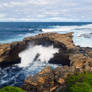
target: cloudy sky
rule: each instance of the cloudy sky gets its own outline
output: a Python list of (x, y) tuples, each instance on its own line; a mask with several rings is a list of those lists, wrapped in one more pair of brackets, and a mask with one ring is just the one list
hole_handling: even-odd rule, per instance
[(71, 21), (87, 21), (92, 22), (92, 0), (0, 0), (0, 20), (1, 22), (8, 21), (15, 21), (20, 22), (18, 21), (34, 22), (32, 21), (36, 22), (53, 21), (61, 22), (59, 21), (63, 22), (62, 21), (66, 22)]

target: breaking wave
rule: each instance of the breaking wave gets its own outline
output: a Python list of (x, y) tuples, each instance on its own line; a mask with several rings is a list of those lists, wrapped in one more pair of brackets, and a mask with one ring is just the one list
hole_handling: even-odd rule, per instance
[(81, 31), (86, 30), (92, 30), (92, 24), (87, 24), (89, 25), (76, 26), (71, 25), (73, 26), (56, 26), (52, 28), (42, 29), (43, 32), (68, 32), (66, 31), (70, 32), (70, 31), (74, 32), (76, 30), (83, 30)]
[(48, 47), (44, 47), (41, 45), (34, 46), (30, 45), (27, 50), (24, 51), (19, 54), (19, 56), (21, 59), (21, 64), (18, 65), (24, 67), (28, 66), (36, 61), (41, 61), (39, 62), (44, 63), (48, 64), (48, 62), (52, 57), (53, 59), (54, 54), (57, 53), (58, 53), (59, 49), (53, 47), (53, 45)]
[[(53, 59), (54, 54), (57, 53), (58, 53), (59, 49), (53, 47), (53, 45), (51, 46), (45, 47), (41, 45), (39, 45), (33, 46), (32, 44), (30, 45), (29, 45), (27, 49), (24, 51), (20, 53), (19, 52), (19, 56), (21, 59), (21, 63), (19, 64), (14, 65), (9, 67), (3, 68), (5, 69), (0, 68), (0, 87), (6, 86), (8, 85), (19, 86), (24, 83), (23, 82), (26, 77), (30, 75), (33, 75), (37, 73), (41, 70), (46, 66), (48, 65), (52, 67), (57, 67), (58, 65), (49, 64), (48, 62), (52, 57)], [(26, 29), (20, 29), (12, 31), (12, 27), (11, 29), (6, 29), (9, 30), (10, 30), (8, 34), (7, 31), (0, 31), (1, 37), (0, 35), (1, 39), (0, 37), (0, 42), (4, 43), (6, 42), (10, 43), (9, 42), (20, 40), (23, 40), (23, 38), (34, 35), (40, 33), (53, 32), (57, 32), (63, 34), (61, 33), (74, 32), (73, 36), (74, 34), (73, 40), (75, 44), (76, 45), (80, 45), (82, 47), (92, 47), (92, 24), (87, 24), (89, 25), (81, 25), (77, 26), (79, 25), (63, 26), (64, 25), (58, 26), (58, 25), (45, 28), (39, 29), (38, 30), (34, 28), (29, 27)], [(6, 38), (7, 39), (2, 40), (4, 36), (4, 33)], [(13, 38), (14, 37), (16, 38)]]
[(17, 86), (21, 86), (23, 84), (24, 80), (27, 76), (36, 74), (37, 73), (43, 69), (44, 67), (48, 65), (49, 66), (54, 67), (52, 68), (59, 66), (57, 65), (49, 64), (48, 61), (52, 58), (53, 58), (55, 53), (58, 53), (59, 49), (52, 47), (54, 46), (44, 47), (40, 45), (35, 45), (37, 46), (30, 45), (26, 50), (20, 53), (19, 54), (19, 55), (21, 59), (21, 63), (19, 64), (14, 65), (10, 67), (7, 67), (3, 69), (0, 68), (0, 88), (8, 85)]
[(71, 26), (56, 26), (52, 28), (44, 29), (41, 30), (45, 33), (48, 32), (57, 32), (61, 34), (65, 33), (74, 32), (73, 36), (73, 40), (76, 46), (77, 45), (78, 45), (82, 47), (92, 47), (92, 24), (87, 24), (89, 25), (74, 26), (73, 25)]

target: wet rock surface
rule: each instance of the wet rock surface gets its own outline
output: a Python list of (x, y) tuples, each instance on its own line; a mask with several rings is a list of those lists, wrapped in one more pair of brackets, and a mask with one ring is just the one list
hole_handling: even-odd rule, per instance
[[(49, 45), (53, 45), (55, 48), (59, 48), (60, 50), (59, 52), (60, 52), (60, 54), (56, 54), (55, 57), (58, 58), (55, 60), (55, 62), (52, 60), (48, 62), (55, 63), (55, 62), (58, 64), (59, 63), (59, 64), (62, 63), (62, 64), (64, 63), (64, 65), (68, 63), (65, 63), (63, 61), (66, 61), (67, 58), (68, 58), (69, 55), (68, 52), (71, 49), (75, 47), (72, 39), (72, 35), (73, 33), (63, 34), (62, 35), (57, 33), (46, 33), (46, 34), (40, 34), (36, 36), (33, 36), (33, 37), (28, 37), (28, 38), (26, 38), (23, 41), (20, 42), (14, 42), (10, 44), (2, 44), (2, 45), (0, 45), (0, 63), (2, 67), (2, 65), (7, 64), (8, 65), (12, 63), (16, 63), (21, 60), (20, 59), (18, 55), (21, 51), (25, 50), (31, 42), (32, 45), (43, 45), (43, 46), (49, 46)], [(62, 58), (61, 63), (59, 57), (61, 55)], [(56, 61), (58, 61), (57, 63)], [(57, 60), (58, 59), (58, 60)], [(68, 61), (69, 61), (69, 60)]]
[(88, 48), (87, 46), (87, 48), (76, 46), (74, 45), (72, 37), (73, 33), (62, 34), (54, 33), (44, 33), (46, 34), (41, 34), (34, 36), (33, 36), (26, 38), (22, 41), (18, 42), (14, 42), (10, 44), (1, 44), (0, 47), (0, 64), (1, 66), (6, 65), (7, 65), (20, 62), (21, 61), (18, 55), (19, 53), (27, 48), (30, 43), (33, 45), (42, 45), (48, 47), (49, 45), (53, 45), (55, 49), (56, 48), (59, 48), (59, 52), (53, 55), (55, 56), (49, 60), (49, 63), (56, 64), (62, 64), (64, 67), (64, 65), (73, 66), (77, 68), (82, 68), (85, 64), (91, 67), (92, 65), (92, 48)]
[(60, 66), (55, 69), (53, 69), (49, 67), (47, 67), (40, 72), (33, 76), (30, 75), (30, 76), (26, 78), (22, 87), (22, 88), (28, 92), (59, 92), (60, 89), (65, 86), (65, 81), (68, 76), (68, 75), (72, 74), (76, 72), (82, 72), (87, 71), (92, 72), (92, 48), (87, 48), (76, 46), (74, 44), (72, 38), (73, 37), (72, 35), (73, 33), (64, 34), (52, 33), (44, 33), (46, 34), (41, 34), (34, 36), (26, 38), (22, 41), (20, 42), (16, 42), (9, 44), (4, 44), (0, 45), (0, 62), (1, 66), (5, 65), (5, 62), (8, 65), (12, 63), (16, 63), (21, 60), (20, 59), (18, 55), (19, 53), (27, 48), (28, 44), (37, 45), (42, 45), (47, 47), (53, 44), (54, 48), (59, 48), (59, 53), (54, 54), (54, 57), (49, 60), (49, 63), (56, 64), (62, 64), (62, 66)]
[(24, 85), (21, 87), (28, 92), (32, 91), (33, 92), (53, 92), (57, 87), (58, 89), (59, 85), (63, 85), (65, 81), (64, 80), (62, 77), (62, 76), (57, 75), (56, 72), (57, 71), (55, 71), (49, 67), (47, 67), (40, 72), (34, 76), (32, 76), (34, 77), (30, 76), (24, 81)]
[[(60, 90), (65, 87), (65, 81), (69, 75), (74, 73), (77, 72), (83, 72), (87, 71), (92, 72), (92, 48), (85, 48), (77, 46), (74, 46), (72, 41), (71, 39), (72, 46), (68, 47), (69, 45), (66, 46), (64, 43), (65, 47), (67, 48), (59, 47), (60, 49), (59, 53), (57, 53), (53, 56), (55, 57), (53, 58), (48, 62), (51, 63), (58, 64), (62, 64), (63, 66), (58, 67), (55, 69), (54, 70), (49, 67), (47, 67), (44, 69), (39, 73), (34, 76), (29, 76), (25, 81), (23, 86), (22, 86), (24, 90), (27, 90), (25, 91), (30, 92), (30, 89), (33, 92), (61, 92)], [(73, 37), (71, 36), (70, 36), (71, 38)], [(56, 44), (55, 46), (57, 46)]]
[(8, 65), (20, 62), (20, 57), (19, 59), (18, 53), (25, 49), (26, 47), (25, 42), (14, 42), (10, 44), (1, 44), (0, 47), (0, 64), (1, 66)]

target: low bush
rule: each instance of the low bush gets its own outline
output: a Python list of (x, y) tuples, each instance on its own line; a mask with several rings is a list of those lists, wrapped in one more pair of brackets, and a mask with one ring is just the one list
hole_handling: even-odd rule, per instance
[(6, 86), (8, 87), (5, 87), (1, 89), (0, 88), (0, 92), (26, 92), (24, 91), (20, 88), (11, 86)]
[(72, 75), (70, 75), (66, 82), (66, 84), (67, 88), (65, 92), (92, 92), (92, 73), (87, 72), (85, 73), (79, 73)]

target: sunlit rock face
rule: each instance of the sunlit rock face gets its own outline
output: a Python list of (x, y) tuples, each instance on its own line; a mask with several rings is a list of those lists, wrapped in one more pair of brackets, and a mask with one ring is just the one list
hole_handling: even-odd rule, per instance
[[(69, 56), (68, 52), (72, 50), (71, 49), (75, 47), (72, 40), (72, 33), (66, 34), (60, 35), (62, 34), (52, 33), (47, 33), (45, 34), (41, 34), (39, 35), (26, 38), (23, 41), (19, 42), (14, 42), (10, 44), (1, 44), (0, 46), (0, 72), (1, 70), (0, 79), (0, 87), (9, 86), (7, 85), (21, 86), (23, 84), (24, 80), (27, 76), (36, 74), (37, 73), (42, 70), (45, 66), (50, 65), (52, 67), (56, 67), (59, 65), (57, 64), (63, 65), (67, 65), (71, 62), (65, 63), (56, 57), (59, 56), (60, 51), (62, 53), (61, 55), (67, 54), (67, 56)], [(53, 62), (52, 60), (55, 56), (55, 60)], [(63, 60), (64, 60), (63, 57), (59, 57)], [(1, 67), (4, 67), (3, 70)], [(68, 57), (67, 59), (69, 59)], [(56, 65), (55, 63), (56, 61)], [(12, 63), (12, 67), (11, 65)]]
[[(60, 54), (62, 51), (62, 53), (61, 57), (63, 54), (64, 58), (62, 57), (62, 60), (66, 61), (63, 59), (66, 58), (68, 58), (68, 55), (64, 53), (66, 53), (70, 50), (75, 47), (72, 39), (72, 33), (65, 34), (51, 33), (46, 33), (44, 34), (40, 34), (36, 36), (25, 38), (23, 41), (19, 42), (14, 42), (10, 44), (4, 44), (0, 45), (0, 61), (1, 65), (6, 64), (4, 65), (8, 64), (7, 65), (9, 64), (16, 63), (21, 60), (20, 59), (20, 58), (18, 54), (22, 51), (26, 49), (29, 45), (29, 43), (31, 43), (35, 46), (36, 45), (41, 45), (47, 47), (53, 45), (54, 48), (59, 48), (60, 52), (59, 50)], [(51, 63), (54, 63), (53, 59), (52, 61), (51, 59)], [(60, 61), (59, 59), (59, 63), (63, 64), (60, 62)], [(57, 54), (56, 56), (58, 56)]]
[(1, 66), (6, 65), (12, 64), (20, 62), (20, 57), (19, 59), (18, 53), (25, 49), (26, 47), (26, 46), (25, 42), (14, 42), (10, 44), (1, 44), (0, 47), (0, 62)]
[[(64, 85), (65, 81), (65, 77), (66, 79), (68, 75), (73, 73), (75, 72), (79, 72), (88, 71), (92, 72), (92, 48), (87, 48), (83, 47), (75, 46), (72, 39), (72, 35), (73, 33), (64, 34), (52, 33), (44, 33), (46, 34), (41, 34), (34, 36), (26, 38), (23, 41), (19, 42), (14, 42), (10, 44), (4, 44), (0, 45), (0, 64), (1, 66), (5, 66), (7, 65), (9, 67), (2, 69), (0, 67), (1, 71), (0, 78), (1, 76), (0, 83), (0, 87), (11, 85), (19, 86), (23, 84), (24, 80), (25, 80), (25, 82), (23, 86), (23, 88), (29, 92), (31, 91), (29, 90), (34, 90), (31, 92), (36, 92), (37, 89), (37, 92), (52, 92), (62, 85)], [(52, 63), (52, 66), (56, 65), (57, 68), (53, 70), (52, 68), (46, 66), (50, 65), (50, 67)], [(9, 66), (10, 64), (15, 65), (13, 66)], [(30, 75), (35, 75), (33, 76), (28, 76)], [(44, 69), (42, 68), (47, 67)], [(25, 79), (27, 77), (28, 77), (26, 80)], [(60, 66), (60, 67), (57, 66), (61, 65)], [(44, 84), (45, 83), (47, 84)]]
[[(74, 65), (78, 65), (74, 63), (76, 62), (75, 61), (74, 57), (75, 58), (77, 59), (77, 55), (78, 53), (80, 57), (82, 56), (87, 58), (88, 57), (92, 58), (92, 49), (90, 48), (88, 48), (76, 47), (73, 42), (72, 37), (73, 37), (72, 35), (73, 33), (62, 34), (54, 33), (44, 33), (46, 34), (41, 34), (34, 36), (26, 38), (24, 40), (20, 42), (14, 42), (10, 44), (4, 44), (0, 45), (0, 63), (3, 67), (3, 65), (7, 65), (15, 63), (22, 62), (20, 61), (24, 59), (20, 57), (24, 55), (24, 57), (28, 59), (24, 54), (18, 54), (24, 51), (24, 53), (27, 52), (32, 56), (30, 53), (31, 52), (35, 52), (36, 55), (33, 56), (38, 56), (33, 58), (35, 59), (39, 59), (40, 56), (41, 61), (44, 61), (54, 64), (69, 65), (67, 66)], [(47, 58), (47, 60), (41, 60), (45, 58), (41, 58), (41, 56), (44, 57), (46, 56)], [(47, 51), (45, 47), (48, 47), (49, 49), (48, 51)], [(49, 55), (46, 55), (49, 54), (46, 52), (49, 52), (50, 55)], [(52, 47), (53, 49), (52, 51), (51, 49)], [(48, 56), (50, 56), (52, 57), (48, 58), (50, 57)], [(81, 59), (83, 60), (82, 57)], [(31, 43), (31, 47), (30, 45)], [(44, 53), (45, 51), (46, 53)], [(54, 56), (52, 56), (51, 55), (54, 54), (52, 55)], [(80, 55), (81, 54), (83, 55)]]
[(64, 85), (65, 82), (63, 78), (62, 77), (58, 77), (59, 75), (54, 73), (56, 72), (54, 71), (49, 67), (44, 68), (41, 72), (40, 72), (34, 76), (32, 76), (34, 77), (30, 76), (25, 80), (23, 85), (22, 88), (28, 92), (32, 91), (33, 92), (54, 92), (56, 89), (57, 88), (61, 85)]

